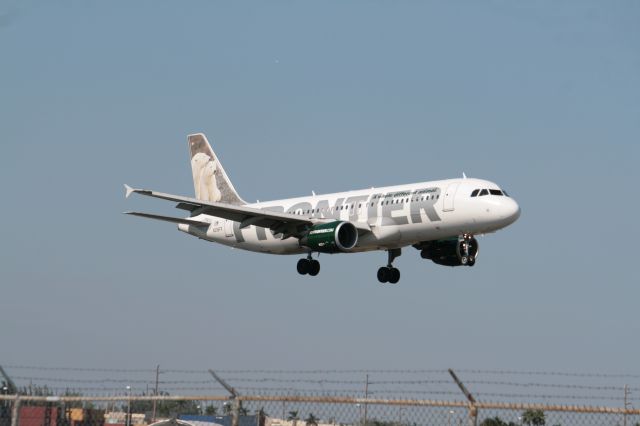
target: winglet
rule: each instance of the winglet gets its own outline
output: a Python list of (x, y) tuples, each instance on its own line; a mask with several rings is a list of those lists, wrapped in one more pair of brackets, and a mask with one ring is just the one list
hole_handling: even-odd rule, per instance
[(125, 189), (126, 193), (125, 194), (125, 198), (129, 198), (130, 195), (134, 192), (135, 192), (135, 189), (126, 184), (124, 184)]

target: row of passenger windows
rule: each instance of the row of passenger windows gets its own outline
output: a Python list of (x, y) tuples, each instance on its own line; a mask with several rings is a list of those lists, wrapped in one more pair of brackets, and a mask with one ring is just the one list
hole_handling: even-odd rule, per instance
[[(379, 203), (380, 206), (384, 205), (395, 204), (402, 204), (407, 203), (410, 201), (423, 201), (430, 200), (439, 199), (439, 195), (430, 194), (432, 195), (426, 195), (415, 197), (410, 198), (381, 201)], [(350, 204), (336, 207), (319, 209), (303, 210), (298, 210), (292, 213), (295, 214), (301, 215), (305, 214), (311, 214), (330, 211), (330, 212), (353, 209), (355, 208), (355, 204)], [(376, 204), (378, 204), (377, 202), (373, 202), (369, 203), (365, 203), (365, 208), (368, 204), (372, 207)], [(357, 208), (361, 208), (363, 204), (359, 203)]]
[(502, 196), (508, 196), (508, 194), (504, 191), (497, 189), (476, 189), (471, 193), (471, 197), (491, 195)]

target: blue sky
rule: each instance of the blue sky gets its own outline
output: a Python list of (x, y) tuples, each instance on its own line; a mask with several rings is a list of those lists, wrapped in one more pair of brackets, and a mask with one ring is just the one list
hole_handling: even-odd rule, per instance
[[(510, 368), (532, 370), (638, 372), (639, 336), (637, 261), (640, 112), (640, 4), (632, 1), (450, 2), (297, 2), (37, 1), (0, 1), (0, 186), (3, 196), (0, 233), (0, 342), (0, 362), (12, 364), (129, 367), (151, 366), (241, 368)], [(295, 273), (296, 258), (258, 255), (201, 242), (176, 231), (171, 225), (122, 216), (121, 211), (138, 210), (177, 214), (170, 204), (139, 198), (124, 200), (122, 183), (190, 196), (193, 191), (187, 155), (186, 134), (205, 131), (239, 192), (247, 200), (279, 198), (468, 175), (496, 181), (520, 202), (524, 214), (513, 227), (480, 240), (481, 255), (475, 268), (445, 268), (425, 261), (410, 247), (396, 263), (403, 275), (399, 286), (378, 285), (374, 273), (387, 260), (384, 253), (322, 256), (322, 273), (313, 280)]]

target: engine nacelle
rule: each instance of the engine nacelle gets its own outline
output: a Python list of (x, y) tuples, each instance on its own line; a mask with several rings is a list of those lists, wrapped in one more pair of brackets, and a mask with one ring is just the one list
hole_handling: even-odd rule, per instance
[(325, 253), (330, 253), (345, 252), (354, 248), (358, 241), (358, 232), (355, 226), (351, 222), (337, 221), (327, 223), (314, 225), (303, 238), (300, 239), (300, 244), (315, 251)]
[[(477, 240), (473, 237), (467, 240), (457, 238), (444, 240), (431, 241), (420, 244), (418, 248), (422, 249), (420, 257), (432, 260), (434, 263), (447, 266), (460, 266), (464, 265), (473, 266), (477, 258), (479, 251), (479, 246)], [(468, 256), (465, 256), (464, 244), (468, 244)]]

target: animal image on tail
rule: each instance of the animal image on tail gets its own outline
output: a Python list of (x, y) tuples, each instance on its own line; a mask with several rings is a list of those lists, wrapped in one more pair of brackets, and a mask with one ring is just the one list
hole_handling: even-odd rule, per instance
[(215, 161), (207, 155), (203, 153), (197, 153), (191, 160), (195, 191), (196, 198), (205, 201), (219, 202), (222, 198), (221, 193), (217, 186), (216, 178), (215, 174), (217, 169)]
[(206, 138), (203, 134), (191, 134), (188, 138), (195, 194), (195, 198), (202, 201), (221, 202), (237, 205), (246, 204), (238, 195), (233, 187), (219, 161)]

